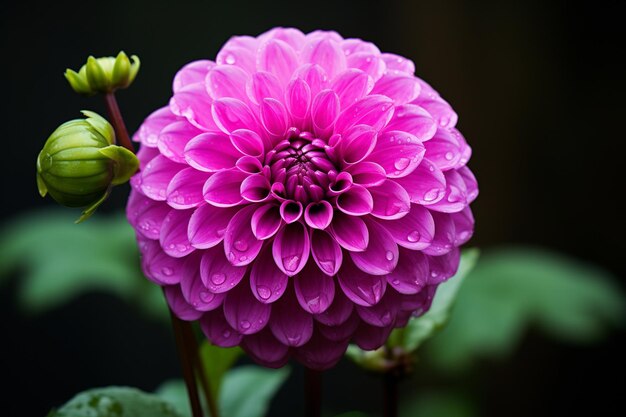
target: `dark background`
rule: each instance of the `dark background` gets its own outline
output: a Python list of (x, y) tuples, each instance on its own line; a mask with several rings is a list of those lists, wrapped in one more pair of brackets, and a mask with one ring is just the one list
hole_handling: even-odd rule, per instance
[[(531, 0), (522, 2), (457, 0), (453, 1), (306, 1), (125, 1), (52, 1), (42, 5), (5, 1), (1, 9), (2, 175), (2, 220), (49, 203), (38, 198), (35, 182), (34, 158), (48, 136), (61, 122), (77, 117), (83, 108), (105, 113), (98, 98), (85, 99), (72, 94), (62, 75), (66, 67), (78, 69), (88, 55), (114, 55), (121, 49), (140, 56), (143, 66), (133, 87), (117, 96), (130, 131), (134, 131), (150, 112), (168, 102), (173, 75), (187, 61), (214, 57), (222, 44), (233, 34), (258, 34), (274, 26), (295, 26), (304, 31), (333, 28), (345, 37), (357, 37), (376, 43), (382, 51), (395, 52), (415, 61), (418, 75), (433, 85), (461, 116), (458, 125), (475, 152), (469, 164), (479, 179), (481, 195), (472, 206), (478, 223), (472, 245), (487, 247), (509, 243), (523, 243), (549, 247), (608, 269), (624, 282), (622, 199), (624, 191), (624, 118), (626, 86), (624, 2), (599, 0), (578, 5), (572, 2)], [(51, 406), (61, 404), (79, 390), (94, 386), (128, 383), (151, 391), (163, 379), (179, 375), (169, 329), (139, 318), (129, 306), (112, 298), (92, 294), (42, 318), (27, 318), (18, 313), (12, 297), (13, 288), (5, 287), (0, 293), (1, 375), (10, 390), (3, 392), (2, 415), (43, 416)], [(515, 357), (505, 362), (486, 362), (486, 374), (474, 383), (486, 416), (564, 415), (612, 409), (622, 396), (625, 342), (623, 334), (616, 334), (601, 345), (576, 349), (529, 333)], [(343, 363), (327, 375), (325, 407), (338, 411), (354, 408), (379, 410), (375, 379), (360, 376), (351, 364)], [(291, 385), (282, 391), (272, 407), (272, 415), (301, 415), (301, 370), (297, 368)], [(123, 208), (126, 191), (119, 189), (104, 211)], [(610, 383), (605, 372), (618, 376), (618, 384)], [(18, 394), (28, 399), (16, 404)]]

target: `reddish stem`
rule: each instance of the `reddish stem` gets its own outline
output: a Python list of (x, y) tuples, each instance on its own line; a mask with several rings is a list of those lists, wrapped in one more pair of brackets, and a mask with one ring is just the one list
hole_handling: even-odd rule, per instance
[(118, 142), (122, 146), (134, 153), (134, 148), (130, 139), (115, 96), (113, 92), (111, 92), (104, 95), (106, 105), (110, 120), (114, 128)]

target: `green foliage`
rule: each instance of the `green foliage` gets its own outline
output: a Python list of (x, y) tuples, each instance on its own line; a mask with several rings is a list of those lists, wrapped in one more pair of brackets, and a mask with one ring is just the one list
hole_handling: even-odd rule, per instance
[(125, 387), (107, 387), (93, 389), (80, 393), (56, 411), (51, 412), (48, 417), (163, 417), (182, 417), (172, 405), (155, 395), (143, 392), (135, 388)]
[(478, 414), (471, 400), (463, 396), (457, 394), (446, 392), (438, 392), (429, 391), (423, 392), (416, 396), (407, 397), (406, 401), (402, 402), (400, 408), (400, 417), (476, 417)]
[(223, 381), (224, 376), (229, 369), (234, 365), (236, 361), (244, 352), (239, 347), (225, 348), (219, 347), (204, 341), (200, 348), (200, 354), (204, 366), (204, 370), (210, 382), (210, 387), (214, 398), (219, 398), (220, 389)]
[(466, 368), (475, 357), (504, 356), (512, 352), (529, 325), (537, 325), (549, 335), (558, 339), (578, 343), (586, 343), (596, 341), (615, 325), (623, 325), (626, 311), (624, 299), (609, 273), (596, 267), (543, 250), (523, 248), (510, 248), (491, 251), (483, 256), (476, 267), (467, 278), (457, 300), (452, 319), (447, 327), (427, 345), (427, 361), (442, 368), (450, 370)]
[(121, 214), (110, 217), (101, 216), (85, 224), (75, 225), (70, 214), (58, 211), (42, 211), (28, 214), (5, 225), (0, 232), (0, 281), (4, 281), (10, 272), (18, 270), (23, 272), (18, 283), (18, 298), (21, 306), (29, 313), (40, 313), (59, 306), (79, 295), (91, 291), (108, 292), (127, 300), (152, 315), (167, 318), (167, 311), (160, 289), (142, 276), (139, 264), (139, 255), (132, 229)]

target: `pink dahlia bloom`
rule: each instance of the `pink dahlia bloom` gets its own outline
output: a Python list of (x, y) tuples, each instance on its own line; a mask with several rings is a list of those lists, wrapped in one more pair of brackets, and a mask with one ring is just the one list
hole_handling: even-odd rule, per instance
[(207, 339), (219, 346), (240, 345), (256, 362), (273, 367), (282, 366), (292, 356), (311, 368), (323, 369), (335, 365), (351, 341), (364, 349), (380, 348), (394, 327), (403, 327), (411, 316), (427, 311), (437, 286), (455, 273), (459, 263), (459, 247), (472, 236), (474, 221), (469, 205), (478, 194), (476, 179), (466, 165), (472, 151), (456, 127), (457, 115), (433, 88), (414, 75), (414, 64), (406, 58), (380, 51), (375, 45), (356, 39), (344, 39), (333, 31), (304, 34), (296, 29), (276, 28), (257, 37), (231, 37), (214, 61), (202, 60), (185, 65), (175, 76), (170, 104), (150, 114), (134, 137), (140, 143), (141, 172), (135, 175), (126, 215), (136, 230), (146, 276), (164, 288), (172, 311), (185, 320), (199, 320)]

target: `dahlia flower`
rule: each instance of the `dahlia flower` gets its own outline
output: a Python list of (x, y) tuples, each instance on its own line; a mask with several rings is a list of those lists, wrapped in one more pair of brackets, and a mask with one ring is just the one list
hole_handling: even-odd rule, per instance
[(143, 144), (138, 154), (142, 170), (131, 179), (133, 187), (127, 209), (128, 218), (136, 231), (146, 277), (164, 287), (169, 306), (183, 320), (198, 320), (208, 340), (221, 347), (240, 345), (255, 361), (272, 368), (284, 365), (291, 356), (314, 370), (331, 367), (340, 359), (351, 341), (364, 349), (380, 348), (393, 328), (405, 326), (410, 317), (427, 311), (439, 283), (454, 275), (459, 263), (459, 247), (472, 236), (474, 221), (469, 206), (478, 193), (476, 180), (466, 165), (472, 151), (456, 127), (457, 115), (432, 87), (414, 75), (414, 63), (400, 56), (382, 52), (373, 44), (357, 39), (344, 39), (335, 32), (316, 31), (305, 35), (297, 29), (276, 28), (257, 37), (240, 36), (231, 38), (218, 53), (215, 61), (201, 60), (186, 65), (175, 76), (170, 104), (149, 115), (133, 138)]

